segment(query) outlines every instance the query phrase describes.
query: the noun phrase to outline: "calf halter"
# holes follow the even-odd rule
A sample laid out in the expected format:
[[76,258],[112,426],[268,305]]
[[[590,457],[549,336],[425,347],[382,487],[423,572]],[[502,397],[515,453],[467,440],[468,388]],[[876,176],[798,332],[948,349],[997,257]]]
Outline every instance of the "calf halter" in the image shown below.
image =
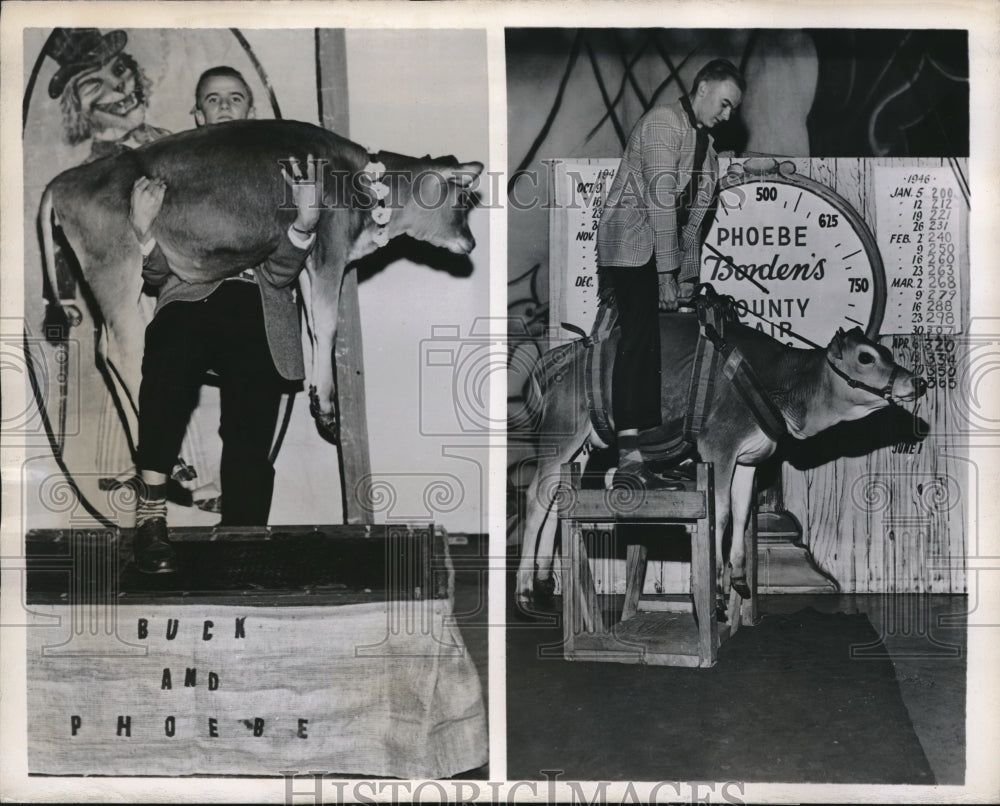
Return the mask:
[[827,355],[827,361],[832,370],[838,375],[846,381],[851,388],[859,388],[885,400],[892,405],[898,405],[898,402],[893,398],[892,393],[893,386],[900,369],[899,364],[894,364],[888,381],[883,387],[877,388],[857,379],[851,377],[838,367],[834,363]]
[[373,242],[379,247],[385,246],[389,239],[387,228],[392,212],[386,205],[385,200],[389,193],[389,187],[381,180],[385,173],[385,165],[377,159],[377,155],[373,153],[368,153],[368,162],[360,174],[367,180],[367,184],[375,198],[375,203],[371,210],[371,216],[376,228],[372,236]]

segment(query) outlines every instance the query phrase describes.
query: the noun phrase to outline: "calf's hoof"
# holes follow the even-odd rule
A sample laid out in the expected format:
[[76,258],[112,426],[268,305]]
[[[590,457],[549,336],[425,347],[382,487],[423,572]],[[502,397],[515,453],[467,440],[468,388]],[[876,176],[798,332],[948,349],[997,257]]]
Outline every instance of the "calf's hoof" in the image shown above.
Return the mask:
[[171,478],[178,482],[188,482],[192,481],[198,477],[196,468],[188,464],[179,456],[171,473]]
[[732,587],[742,599],[749,599],[751,595],[751,592],[745,576],[734,576],[731,580]]
[[717,591],[715,605],[717,622],[721,624],[728,623],[727,609],[727,605],[725,597],[723,593]]
[[212,497],[202,498],[194,501],[194,506],[203,511],[215,514],[221,514],[222,509],[221,502],[221,495],[217,495]]
[[554,578],[550,577],[547,579],[535,579],[533,589],[533,600],[537,608],[545,609],[547,610],[552,609],[554,601],[555,582]]
[[538,620],[538,613],[533,601],[532,593],[521,591],[516,594],[513,615],[514,619],[519,622],[532,622]]
[[331,415],[315,417],[316,426],[319,433],[324,439],[334,445],[339,445],[339,439],[340,435],[339,428],[339,424],[335,416]]
[[553,578],[545,580],[534,580],[530,590],[520,589],[516,595],[516,604],[515,617],[521,621],[538,621],[546,618],[557,611],[554,592],[555,586]]
[[319,434],[326,440],[334,445],[338,445],[340,436],[338,413],[335,408],[329,412],[324,412],[321,407],[315,385],[309,387],[310,412],[314,419]]

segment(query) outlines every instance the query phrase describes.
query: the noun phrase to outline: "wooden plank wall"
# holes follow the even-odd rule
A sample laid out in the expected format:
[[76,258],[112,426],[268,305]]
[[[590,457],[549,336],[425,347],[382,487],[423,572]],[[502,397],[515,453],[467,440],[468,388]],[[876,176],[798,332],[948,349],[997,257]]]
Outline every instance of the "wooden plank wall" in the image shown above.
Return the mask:
[[[834,577],[844,592],[882,592],[965,593],[966,522],[970,492],[962,433],[962,391],[931,387],[916,412],[929,425],[927,437],[913,452],[898,452],[893,445],[864,456],[838,458],[814,468],[801,470],[785,462],[782,470],[785,505],[803,524],[804,540],[819,566]],[[797,170],[828,185],[850,202],[875,232],[874,166],[880,165],[914,167],[950,167],[945,159],[796,159]],[[881,337],[902,366],[930,368],[941,361],[941,352],[954,350],[960,378],[962,338],[940,340],[910,335]],[[961,274],[963,323],[968,328],[969,249],[967,207],[959,196],[960,231],[959,268]],[[964,158],[957,162],[967,176],[968,161]]]

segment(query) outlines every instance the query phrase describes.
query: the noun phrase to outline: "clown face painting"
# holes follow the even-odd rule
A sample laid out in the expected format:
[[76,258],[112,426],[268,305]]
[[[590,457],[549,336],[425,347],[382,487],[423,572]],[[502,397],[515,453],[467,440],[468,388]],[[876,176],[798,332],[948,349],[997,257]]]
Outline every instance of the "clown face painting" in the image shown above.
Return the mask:
[[63,116],[64,138],[69,145],[76,145],[93,138],[92,159],[125,147],[134,147],[166,135],[166,131],[146,124],[149,82],[134,58],[123,50],[128,40],[125,31],[116,30],[102,35],[97,28],[55,28],[46,43],[44,52],[61,65],[52,78],[48,90],[50,98],[59,100]]

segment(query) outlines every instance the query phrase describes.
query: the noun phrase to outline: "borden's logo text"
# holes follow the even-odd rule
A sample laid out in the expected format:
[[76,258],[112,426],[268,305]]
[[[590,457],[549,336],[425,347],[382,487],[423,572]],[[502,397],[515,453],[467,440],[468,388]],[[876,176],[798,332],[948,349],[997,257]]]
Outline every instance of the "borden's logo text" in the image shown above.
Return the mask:
[[709,271],[709,282],[724,282],[731,279],[741,280],[748,276],[760,282],[793,280],[810,281],[821,281],[825,275],[825,258],[816,259],[815,253],[810,255],[811,260],[804,262],[791,262],[782,259],[781,252],[775,252],[770,260],[758,263],[738,263],[731,254],[724,254],[727,249],[737,250],[749,247],[806,247],[807,226],[750,226],[746,227],[718,227],[717,232],[717,243],[720,253],[702,255],[705,265]]

